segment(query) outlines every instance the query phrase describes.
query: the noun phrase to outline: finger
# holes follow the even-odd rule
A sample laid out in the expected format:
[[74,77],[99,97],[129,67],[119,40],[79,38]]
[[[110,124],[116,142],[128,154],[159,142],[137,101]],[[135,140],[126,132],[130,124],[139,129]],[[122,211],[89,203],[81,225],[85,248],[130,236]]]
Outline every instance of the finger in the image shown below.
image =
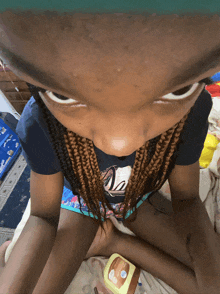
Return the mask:
[[11,242],[12,241],[7,241],[1,245],[0,248],[0,267],[4,267],[5,265],[5,253],[8,247]]

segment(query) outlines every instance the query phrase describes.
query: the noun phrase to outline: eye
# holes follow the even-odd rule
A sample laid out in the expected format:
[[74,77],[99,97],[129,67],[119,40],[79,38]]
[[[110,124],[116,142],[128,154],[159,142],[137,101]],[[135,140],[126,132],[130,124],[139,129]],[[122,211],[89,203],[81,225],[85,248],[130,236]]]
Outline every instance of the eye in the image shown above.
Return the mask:
[[163,96],[161,97],[168,100],[180,100],[188,97],[194,93],[198,88],[201,84],[202,83],[194,83],[194,84],[187,86],[181,89],[176,91]]
[[60,105],[66,106],[77,107],[86,107],[86,105],[81,103],[78,101],[72,98],[68,98],[64,96],[57,94],[47,90],[45,93],[46,93],[49,98],[55,102]]

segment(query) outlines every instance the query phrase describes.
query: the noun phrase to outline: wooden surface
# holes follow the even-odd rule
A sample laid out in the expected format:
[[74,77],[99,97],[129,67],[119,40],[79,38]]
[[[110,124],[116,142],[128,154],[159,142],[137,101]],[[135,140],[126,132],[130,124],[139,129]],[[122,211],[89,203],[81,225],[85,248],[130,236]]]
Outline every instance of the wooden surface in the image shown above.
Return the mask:
[[[13,72],[8,69],[6,69],[6,74],[1,67],[0,72],[0,89],[4,94],[19,114],[21,114],[26,104],[31,97],[31,94],[25,81],[22,80],[16,76]],[[20,92],[16,91],[15,87],[16,87],[20,90],[18,91]]]

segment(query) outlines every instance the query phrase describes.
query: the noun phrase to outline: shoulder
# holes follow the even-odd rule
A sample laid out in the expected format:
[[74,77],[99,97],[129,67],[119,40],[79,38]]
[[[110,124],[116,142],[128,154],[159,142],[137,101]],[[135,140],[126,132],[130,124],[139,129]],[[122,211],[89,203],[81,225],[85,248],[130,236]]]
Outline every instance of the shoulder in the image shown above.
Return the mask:
[[175,166],[172,171],[168,179],[170,187],[171,193],[172,198],[186,199],[188,198],[199,197],[199,181],[200,171],[199,160],[204,144],[205,139],[208,131],[208,117],[212,108],[213,102],[210,94],[205,89],[198,98],[190,112],[187,120],[180,137],[180,143],[177,152],[177,157]]
[[210,95],[205,89],[198,98],[191,110],[189,114],[180,136],[179,144],[176,153],[176,165],[189,165],[195,163],[199,158],[201,154],[202,150],[204,146],[204,142],[207,135],[209,123],[208,122],[208,118],[211,111],[212,105],[212,99]]
[[200,173],[199,160],[194,163],[186,166],[176,165],[175,166],[170,175],[168,179],[169,184],[171,193],[171,197],[177,199],[183,199],[199,197],[199,181]]
[[23,111],[19,121],[16,128],[16,132],[19,138],[22,148],[22,154],[30,168],[35,172],[41,174],[52,174],[60,171],[60,164],[58,159],[53,148],[49,133],[46,124],[43,119],[42,114],[35,101],[34,98],[31,98],[26,105]]
[[195,103],[194,107],[192,109],[192,114],[197,115],[199,115],[197,116],[203,118],[205,117],[203,116],[208,117],[210,112],[213,105],[213,103],[211,95],[205,88],[200,95]]
[[33,139],[38,137],[38,138],[44,140],[42,139],[47,138],[48,141],[49,139],[49,132],[41,110],[32,95],[32,97],[31,98],[25,106],[17,125],[16,130],[16,132],[20,139],[25,141],[28,139],[29,143],[31,142],[30,138],[34,137]]
[[198,131],[194,129],[196,128],[194,127],[204,127],[204,126],[208,120],[208,117],[211,111],[213,103],[212,100],[211,96],[208,91],[205,90],[205,88],[196,101],[193,107],[192,107],[185,125],[184,128],[186,134],[195,133]]
[[25,141],[25,139],[27,135],[34,126],[37,126],[37,122],[34,117],[33,114],[32,103],[33,105],[32,97],[25,106],[22,113],[20,118],[17,124],[16,131],[17,134],[19,138],[20,139]]

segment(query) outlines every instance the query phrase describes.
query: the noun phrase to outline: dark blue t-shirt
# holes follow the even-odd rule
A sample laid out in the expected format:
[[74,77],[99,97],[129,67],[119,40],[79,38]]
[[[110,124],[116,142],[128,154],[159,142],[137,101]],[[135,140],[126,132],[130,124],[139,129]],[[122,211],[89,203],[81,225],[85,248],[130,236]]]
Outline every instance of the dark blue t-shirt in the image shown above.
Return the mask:
[[[53,149],[51,140],[47,126],[44,120],[42,111],[38,106],[33,97],[30,98],[24,109],[16,128],[16,132],[19,138],[22,148],[22,153],[31,169],[36,173],[48,175],[57,173],[61,171],[60,163]],[[176,165],[189,165],[194,163],[199,160],[204,144],[208,129],[208,117],[212,107],[212,99],[210,94],[205,89],[198,98],[188,117],[188,119],[180,136],[180,142],[177,154]],[[105,185],[104,187],[107,192],[106,198],[111,203],[122,203],[125,195],[125,188],[128,182],[135,159],[136,152],[128,156],[123,160],[121,160],[115,156],[107,155],[95,146],[94,148],[97,158],[100,170],[104,177]],[[64,181],[64,185],[71,190],[71,186],[65,177]]]

